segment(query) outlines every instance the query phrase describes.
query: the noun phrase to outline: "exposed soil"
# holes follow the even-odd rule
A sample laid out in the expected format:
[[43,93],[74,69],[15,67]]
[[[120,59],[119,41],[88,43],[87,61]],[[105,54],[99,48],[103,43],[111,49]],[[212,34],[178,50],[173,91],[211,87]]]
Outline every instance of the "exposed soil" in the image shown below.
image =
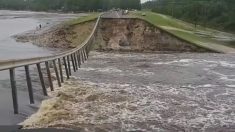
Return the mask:
[[124,18],[126,19],[102,19],[100,26],[100,33],[98,38],[100,39],[100,43],[98,44],[97,49],[102,50],[135,51],[167,51],[188,52],[207,52],[209,51],[205,49],[197,46],[174,36],[161,29],[154,26],[142,20],[138,19],[128,19]]
[[[84,64],[82,68],[73,74],[74,78],[64,84],[62,88],[58,88],[51,95],[53,98],[43,102],[39,111],[23,123],[25,128],[43,128],[47,127],[70,128],[79,131],[168,131],[219,131],[232,131],[234,128],[234,77],[233,73],[234,65],[234,57],[229,55],[213,54],[190,54],[186,53],[180,54],[176,53],[172,54],[138,54],[134,53],[124,54],[97,52],[92,52],[88,62]],[[97,34],[96,49],[100,50],[131,51],[166,51],[189,52],[208,52],[205,49],[198,47],[173,36],[140,20],[134,19],[105,19],[101,21],[100,29]],[[78,37],[75,35],[85,35],[77,25],[72,28],[55,29],[53,33],[43,36],[48,37],[44,44],[51,47],[64,46],[63,44],[69,44],[65,48],[76,46]],[[46,44],[47,41],[54,44]]]
[[[136,19],[126,19],[102,19],[99,26],[95,48],[100,51],[111,51],[109,50],[118,51],[126,51],[149,52],[162,51],[169,52],[167,51],[176,52],[210,52],[205,49],[192,44],[188,42],[178,38],[142,20]],[[59,25],[40,33],[28,33],[16,36],[17,41],[26,42],[30,42],[41,47],[60,48],[64,49],[73,48],[82,43],[89,35],[94,27],[95,21],[91,21],[71,26]]]
[[30,42],[41,47],[59,48],[63,49],[74,48],[83,42],[90,34],[94,26],[95,22],[96,21],[90,21],[88,22],[87,22],[71,26],[67,25],[58,25],[46,31],[39,33],[28,33],[16,36],[17,41],[24,42]]

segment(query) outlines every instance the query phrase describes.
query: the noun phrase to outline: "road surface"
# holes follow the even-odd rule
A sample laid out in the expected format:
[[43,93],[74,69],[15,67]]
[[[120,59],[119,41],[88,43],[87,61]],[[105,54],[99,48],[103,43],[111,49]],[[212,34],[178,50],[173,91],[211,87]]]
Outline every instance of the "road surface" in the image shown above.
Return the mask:
[[123,15],[122,11],[109,11],[111,12],[104,13],[102,16],[102,18],[129,18],[131,17],[127,15]]

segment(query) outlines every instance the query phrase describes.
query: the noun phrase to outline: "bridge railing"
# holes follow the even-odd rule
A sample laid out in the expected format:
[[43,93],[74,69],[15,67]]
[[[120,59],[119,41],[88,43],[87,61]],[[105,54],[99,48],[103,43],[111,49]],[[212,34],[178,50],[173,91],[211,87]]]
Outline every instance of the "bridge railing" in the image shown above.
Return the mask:
[[19,113],[18,105],[17,90],[16,82],[15,69],[20,67],[24,67],[25,71],[28,90],[29,96],[30,104],[34,104],[34,97],[32,84],[29,67],[33,65],[36,65],[38,74],[42,89],[44,95],[47,96],[47,89],[45,85],[44,75],[42,72],[41,64],[45,64],[46,71],[50,89],[52,92],[54,89],[53,82],[52,78],[51,71],[49,64],[52,64],[56,77],[57,82],[59,87],[61,87],[61,86],[64,81],[63,70],[63,66],[64,68],[67,79],[69,79],[72,74],[72,68],[75,73],[81,65],[81,64],[88,59],[89,52],[91,48],[91,46],[95,38],[95,35],[101,16],[99,16],[93,29],[91,34],[89,36],[82,44],[75,48],[71,50],[53,55],[42,57],[30,58],[26,59],[14,60],[0,61],[0,71],[10,70],[9,71],[12,94],[14,113],[17,114]]

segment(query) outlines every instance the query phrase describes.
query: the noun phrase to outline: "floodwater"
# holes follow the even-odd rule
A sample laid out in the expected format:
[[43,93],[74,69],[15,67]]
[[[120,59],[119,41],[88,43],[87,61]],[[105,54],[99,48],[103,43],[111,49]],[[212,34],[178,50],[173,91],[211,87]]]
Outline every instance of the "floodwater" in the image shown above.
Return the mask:
[[206,131],[211,132],[228,131],[235,131],[235,54],[195,53],[152,54],[130,53],[106,53],[92,52],[91,56],[78,72],[74,73],[74,76],[78,77],[78,81],[82,81],[94,88],[90,90],[85,90],[87,93],[83,91],[82,97],[94,97],[94,101],[84,98],[76,104],[73,104],[74,110],[79,109],[74,119],[67,122],[69,124],[79,128],[79,130],[88,130],[93,131],[97,130],[108,131],[175,131]]
[[[55,49],[48,49],[40,47],[27,43],[16,42],[13,36],[18,34],[25,33],[34,33],[34,31],[41,23],[43,28],[42,27],[41,31],[47,30],[53,26],[67,20],[81,16],[81,14],[64,14],[52,13],[38,12],[20,11],[16,11],[0,10],[0,61],[12,59],[20,59],[36,57],[45,56],[50,55],[56,53]],[[26,82],[25,78],[24,69],[18,67],[16,70],[17,81],[16,79],[18,94],[19,105],[19,109],[20,115],[13,115],[13,108],[9,78],[9,74],[8,71],[1,71],[0,74],[0,125],[13,125],[19,123],[35,112],[38,108],[38,104],[40,104],[41,100],[45,99],[44,95],[43,97],[41,86],[38,82],[38,76],[36,73],[32,72],[31,73],[33,84],[35,100],[36,104],[32,105],[29,104],[29,99],[28,95]],[[31,70],[36,71],[35,67],[31,67]]]
[[17,34],[25,32],[29,30],[35,29],[37,27],[36,26],[41,22],[37,20],[32,18],[20,18],[21,14],[14,14],[18,16],[6,16],[6,13],[10,13],[7,15],[12,15],[16,12],[6,11],[0,11],[0,60],[15,59],[33,57],[37,57],[41,55],[48,55],[52,53],[49,50],[38,47],[28,43],[24,43],[16,42],[12,36]]

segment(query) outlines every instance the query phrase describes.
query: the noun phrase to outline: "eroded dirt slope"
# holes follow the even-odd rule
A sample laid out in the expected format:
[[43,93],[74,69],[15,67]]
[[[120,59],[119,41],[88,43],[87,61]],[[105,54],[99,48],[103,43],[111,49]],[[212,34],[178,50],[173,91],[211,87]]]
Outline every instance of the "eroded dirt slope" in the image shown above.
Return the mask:
[[54,27],[46,31],[39,34],[35,33],[36,34],[25,34],[16,36],[17,41],[26,42],[30,42],[41,47],[60,48],[65,49],[70,48],[74,48],[80,44],[90,35],[93,28],[95,24],[95,21],[91,21],[87,22],[71,26],[65,25],[60,25],[56,27]]
[[167,51],[190,52],[205,52],[209,50],[207,50],[199,47],[195,45],[178,38],[154,26],[153,26],[146,22],[142,20],[138,19],[102,19],[100,26],[99,36],[100,42],[97,47],[100,50],[113,50],[136,51]]

